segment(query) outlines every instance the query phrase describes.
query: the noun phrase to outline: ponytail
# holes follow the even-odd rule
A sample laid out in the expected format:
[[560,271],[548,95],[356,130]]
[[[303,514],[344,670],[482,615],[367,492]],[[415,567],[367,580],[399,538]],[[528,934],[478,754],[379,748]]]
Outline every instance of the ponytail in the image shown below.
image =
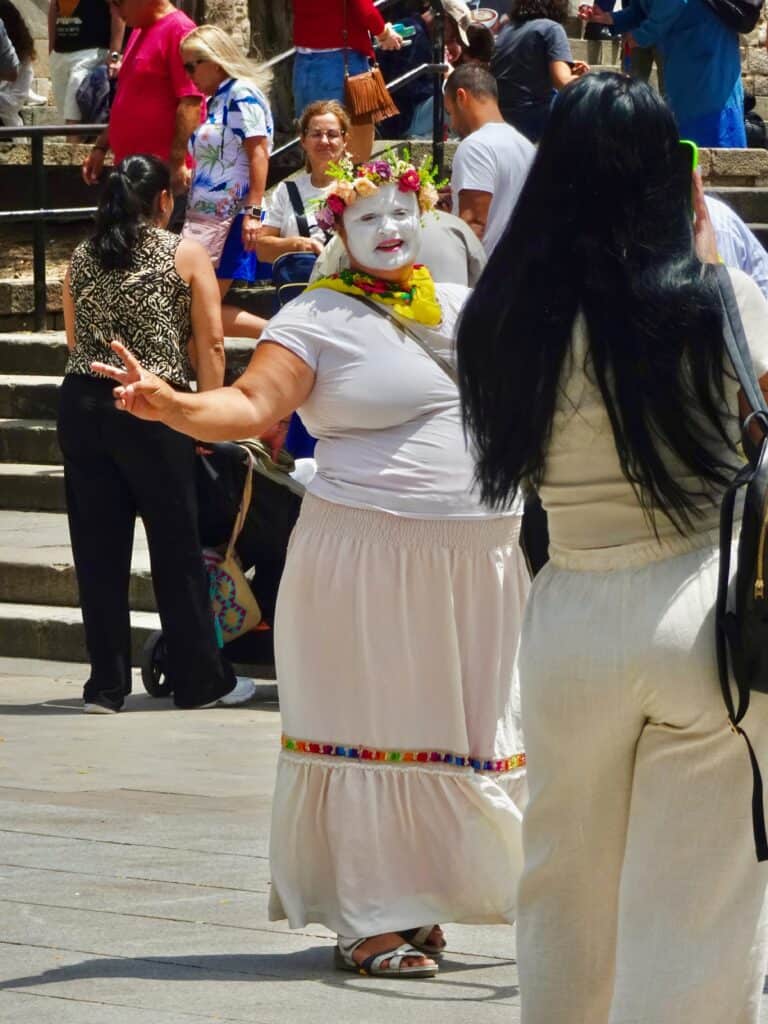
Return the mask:
[[98,260],[105,270],[127,269],[131,266],[142,226],[151,219],[155,211],[157,199],[161,192],[170,188],[170,177],[167,165],[152,155],[137,155],[125,158],[109,175],[101,195],[95,219],[95,231],[91,241]]

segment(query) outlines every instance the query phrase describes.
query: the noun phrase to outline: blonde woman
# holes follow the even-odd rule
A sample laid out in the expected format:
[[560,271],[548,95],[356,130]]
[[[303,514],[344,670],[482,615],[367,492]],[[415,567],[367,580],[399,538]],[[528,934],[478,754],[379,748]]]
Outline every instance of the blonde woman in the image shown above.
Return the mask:
[[[338,161],[345,151],[350,129],[350,119],[344,107],[336,100],[319,100],[307,105],[299,120],[300,143],[305,153],[305,173],[296,177],[292,182],[281,181],[273,193],[257,243],[257,254],[263,261],[272,262],[279,256],[291,252],[321,252],[327,238],[326,233],[317,223],[314,211],[333,179],[327,174],[329,163]],[[295,208],[299,205],[305,219],[303,223]],[[291,186],[295,188],[292,199]]]
[[[216,26],[203,25],[190,32],[181,42],[180,51],[185,70],[193,82],[207,97],[206,118],[190,138],[190,148],[196,164],[190,188],[184,234],[196,238],[206,247],[214,263],[221,295],[224,300],[234,279],[253,281],[256,275],[257,259],[255,251],[273,137],[273,118],[262,88],[268,84],[225,33]],[[265,321],[223,301],[222,313],[225,335],[259,338]]]

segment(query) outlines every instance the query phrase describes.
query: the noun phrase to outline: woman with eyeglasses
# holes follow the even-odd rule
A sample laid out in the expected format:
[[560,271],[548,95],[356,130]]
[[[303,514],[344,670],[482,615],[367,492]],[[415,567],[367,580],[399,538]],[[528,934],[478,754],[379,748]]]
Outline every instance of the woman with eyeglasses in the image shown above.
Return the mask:
[[[262,90],[266,83],[223,30],[213,25],[203,25],[190,32],[181,42],[180,51],[185,70],[193,82],[207,98],[206,118],[190,137],[190,149],[195,161],[183,234],[201,242],[211,255],[223,300],[235,280],[254,281],[257,273],[256,242],[261,225],[262,207],[273,137],[273,120],[268,102]],[[225,335],[258,338],[265,323],[263,319],[223,301],[222,314]]]
[[326,240],[326,234],[316,221],[314,209],[325,197],[325,190],[333,180],[327,173],[329,164],[340,159],[344,152],[350,127],[349,117],[343,106],[335,100],[320,100],[307,105],[299,121],[300,143],[305,153],[305,173],[288,182],[284,181],[279,184],[272,195],[255,249],[260,259],[271,263],[283,254],[297,252],[321,253]]

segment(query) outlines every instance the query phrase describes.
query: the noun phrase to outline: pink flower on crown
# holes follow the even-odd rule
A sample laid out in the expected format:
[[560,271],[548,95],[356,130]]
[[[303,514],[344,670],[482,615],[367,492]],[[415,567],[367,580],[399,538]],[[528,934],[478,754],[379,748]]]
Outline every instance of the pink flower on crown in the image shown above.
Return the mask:
[[336,219],[332,211],[325,205],[318,210],[315,217],[316,222],[321,229],[329,232],[333,230],[336,223]]
[[418,171],[413,168],[409,168],[401,174],[398,180],[398,187],[401,192],[418,192],[421,186],[421,180]]
[[365,169],[370,169],[373,173],[379,176],[383,180],[389,180],[391,177],[391,169],[389,164],[386,161],[378,160],[365,165]]

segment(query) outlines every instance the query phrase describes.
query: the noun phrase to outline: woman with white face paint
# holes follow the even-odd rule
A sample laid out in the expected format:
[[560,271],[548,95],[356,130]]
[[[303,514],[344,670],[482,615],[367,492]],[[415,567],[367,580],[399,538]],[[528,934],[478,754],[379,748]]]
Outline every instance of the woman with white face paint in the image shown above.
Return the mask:
[[469,290],[457,285],[435,285],[427,268],[417,265],[421,217],[438,198],[427,167],[418,169],[391,155],[355,169],[344,161],[318,218],[338,230],[350,254],[351,268],[314,284],[270,321],[245,374],[231,387],[196,395],[177,393],[142,368],[122,346],[114,344],[126,370],[98,366],[117,381],[116,403],[144,419],[158,419],[201,440],[257,435],[296,408],[317,439],[318,473],[310,485],[292,541],[277,605],[276,653],[283,731],[272,819],[270,916],[298,928],[318,921],[337,933],[336,966],[369,974],[431,978],[446,942],[438,922],[512,923],[521,857],[520,818],[525,795],[525,768],[511,671],[528,580],[518,543],[519,513],[488,514],[473,491],[473,464],[465,445],[453,372],[455,323]]

